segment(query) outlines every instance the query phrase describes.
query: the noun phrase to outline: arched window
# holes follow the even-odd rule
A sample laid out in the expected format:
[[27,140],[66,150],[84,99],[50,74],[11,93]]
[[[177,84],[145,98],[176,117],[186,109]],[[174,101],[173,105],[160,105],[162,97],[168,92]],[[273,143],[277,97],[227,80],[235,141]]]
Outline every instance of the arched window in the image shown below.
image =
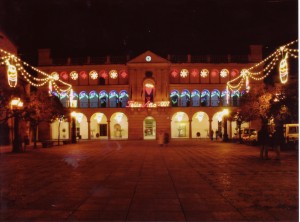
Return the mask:
[[195,90],[197,89],[193,90],[191,95],[192,99],[191,97],[192,102],[192,106],[196,107],[200,106],[200,94],[199,90]]
[[238,90],[236,90],[232,92],[231,97],[231,105],[234,107],[238,107],[239,105],[239,100],[240,94]]
[[223,90],[221,96],[221,106],[228,106],[229,104],[230,92],[226,90]]
[[78,94],[77,93],[73,91],[72,95],[70,95],[70,107],[75,108],[79,107],[78,106]]
[[190,92],[188,90],[184,89],[181,94],[181,105],[182,107],[186,107],[190,106]]
[[129,97],[127,92],[126,90],[122,90],[121,92],[120,90],[119,97],[119,107],[122,107],[123,108],[127,106],[128,100]]
[[62,92],[60,95],[60,101],[64,107],[68,107],[69,97],[67,93],[66,92]]
[[201,106],[208,107],[206,106],[210,106],[210,94],[209,90],[205,89],[204,89],[201,94]]
[[214,89],[211,94],[211,106],[219,106],[220,100],[220,91],[216,89]]
[[108,107],[108,93],[104,90],[102,90],[99,94],[100,106],[101,108],[105,108]]
[[109,103],[110,103],[109,107],[116,108],[118,104],[118,93],[114,90],[112,90],[109,94]]
[[90,107],[93,108],[97,108],[98,106],[98,95],[96,91],[91,91],[89,94],[90,103]]
[[170,97],[171,99],[172,104],[170,105],[173,107],[178,107],[179,103],[179,92],[177,90],[173,90],[171,93]]
[[81,91],[83,92],[80,92],[79,97],[80,108],[88,108],[88,95],[85,91]]

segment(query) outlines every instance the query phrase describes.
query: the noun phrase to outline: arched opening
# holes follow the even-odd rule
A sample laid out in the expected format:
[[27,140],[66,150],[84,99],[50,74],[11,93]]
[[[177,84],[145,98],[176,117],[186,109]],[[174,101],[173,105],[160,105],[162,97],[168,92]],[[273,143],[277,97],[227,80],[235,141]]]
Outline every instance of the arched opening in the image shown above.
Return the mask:
[[128,119],[126,115],[124,113],[120,112],[117,112],[113,114],[110,119],[110,131],[111,139],[128,139]]
[[113,91],[110,91],[109,96],[109,107],[114,108],[116,108],[118,105],[118,94],[115,90],[111,90]]
[[189,119],[186,113],[182,112],[177,112],[172,116],[171,127],[171,138],[188,138],[189,136]]
[[145,118],[143,124],[144,139],[147,140],[155,140],[156,138],[156,122],[154,118],[150,116],[149,116]]
[[178,107],[179,103],[179,94],[178,90],[173,90],[171,93],[170,97],[171,99],[171,103],[172,101],[171,106],[174,107]]
[[104,113],[97,112],[92,115],[90,121],[90,138],[93,139],[107,139],[108,137],[108,127],[107,118]]
[[199,90],[196,90],[196,89],[192,91],[191,98],[192,102],[192,106],[197,107],[201,106],[200,105],[200,94]]
[[184,107],[189,107],[190,105],[190,92],[188,90],[184,89],[181,94],[181,99],[180,97],[181,102],[181,106]]
[[99,94],[100,106],[101,108],[105,108],[108,107],[108,93],[104,90],[102,90]]
[[192,128],[192,138],[209,138],[209,119],[208,115],[204,112],[198,112],[193,115],[192,120],[191,126]]

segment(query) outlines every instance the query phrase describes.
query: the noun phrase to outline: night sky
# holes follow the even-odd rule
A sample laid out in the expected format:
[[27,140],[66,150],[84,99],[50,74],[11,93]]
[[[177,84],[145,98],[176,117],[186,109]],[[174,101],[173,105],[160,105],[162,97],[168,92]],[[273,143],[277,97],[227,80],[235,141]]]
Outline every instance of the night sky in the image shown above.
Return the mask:
[[239,54],[248,53],[248,44],[261,44],[271,49],[294,40],[298,38],[298,0],[293,0],[0,0],[0,30],[7,34],[19,48],[19,52],[26,58],[36,53],[38,48],[51,48],[56,56],[117,55],[128,55],[135,56],[145,51],[150,50],[160,55],[174,54],[181,55],[189,53],[193,55],[212,54]]

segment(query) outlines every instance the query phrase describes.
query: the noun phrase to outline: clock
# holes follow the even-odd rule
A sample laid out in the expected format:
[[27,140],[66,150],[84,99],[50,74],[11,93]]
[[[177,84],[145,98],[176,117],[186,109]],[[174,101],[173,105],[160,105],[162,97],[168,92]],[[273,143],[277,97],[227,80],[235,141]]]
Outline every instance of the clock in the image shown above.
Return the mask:
[[150,57],[152,56],[146,56],[145,60],[148,62],[150,62],[152,58]]

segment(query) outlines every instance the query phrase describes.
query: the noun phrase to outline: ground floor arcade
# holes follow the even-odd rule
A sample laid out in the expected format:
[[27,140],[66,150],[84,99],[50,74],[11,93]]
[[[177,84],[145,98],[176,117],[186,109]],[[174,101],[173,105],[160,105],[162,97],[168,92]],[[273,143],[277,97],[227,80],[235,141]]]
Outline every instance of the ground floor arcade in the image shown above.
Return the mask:
[[[146,109],[118,109],[114,110],[110,109],[86,112],[79,110],[73,113],[72,117],[69,121],[65,120],[57,120],[51,124],[50,131],[50,139],[71,139],[72,126],[76,128],[76,136],[78,139],[113,140],[155,140],[160,132],[168,133],[171,139],[184,138],[188,139],[197,138],[209,138],[213,135],[214,139],[218,135],[222,136],[226,132],[229,138],[235,137],[237,133],[236,121],[229,121],[227,110],[221,109],[208,110],[190,109],[167,109],[161,110],[148,108]],[[245,124],[241,127],[249,127],[249,124]]]

